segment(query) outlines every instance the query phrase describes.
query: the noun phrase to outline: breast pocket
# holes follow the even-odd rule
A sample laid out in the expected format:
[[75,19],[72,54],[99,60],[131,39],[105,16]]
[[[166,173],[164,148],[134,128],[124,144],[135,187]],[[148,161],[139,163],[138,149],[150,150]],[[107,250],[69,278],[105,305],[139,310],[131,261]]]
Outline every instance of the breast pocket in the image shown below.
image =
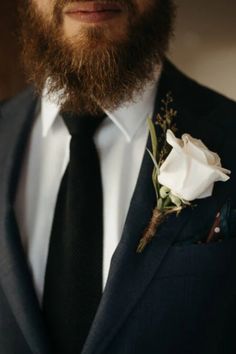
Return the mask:
[[214,243],[204,244],[198,244],[184,245],[180,246],[176,245],[170,247],[169,251],[164,260],[158,272],[158,277],[164,277],[194,275],[204,276],[205,275],[223,275],[231,271],[235,272],[235,280],[236,278],[236,238],[230,239]]

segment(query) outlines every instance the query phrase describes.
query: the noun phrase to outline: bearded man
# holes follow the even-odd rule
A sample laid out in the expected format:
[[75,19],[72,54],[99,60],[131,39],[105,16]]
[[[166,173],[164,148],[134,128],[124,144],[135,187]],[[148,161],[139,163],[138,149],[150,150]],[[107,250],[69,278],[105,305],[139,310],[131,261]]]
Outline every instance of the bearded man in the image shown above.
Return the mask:
[[[27,90],[0,105],[0,354],[47,354],[171,354],[235,354],[236,292],[236,191],[235,187],[236,165],[233,155],[235,150],[236,103],[196,83],[181,73],[165,58],[173,29],[175,6],[172,0],[21,0],[20,7],[22,54],[26,71],[31,84]],[[169,143],[174,147],[170,155]]]

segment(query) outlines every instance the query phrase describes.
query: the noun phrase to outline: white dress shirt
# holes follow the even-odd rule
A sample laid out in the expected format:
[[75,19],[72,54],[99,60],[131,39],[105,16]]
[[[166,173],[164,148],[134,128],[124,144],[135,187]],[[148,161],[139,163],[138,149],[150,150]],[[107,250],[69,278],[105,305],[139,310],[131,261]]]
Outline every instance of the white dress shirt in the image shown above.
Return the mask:
[[[22,241],[31,271],[37,295],[40,302],[42,301],[45,274],[50,236],[57,196],[62,178],[69,160],[69,150],[70,136],[59,113],[59,107],[48,98],[46,94],[42,95],[41,104],[34,123],[22,169],[16,197],[15,210]],[[96,133],[94,139],[100,157],[103,191],[104,214],[103,284],[104,288],[107,279],[111,257],[120,240],[131,199],[136,184],[144,153],[148,135],[148,130],[146,122],[147,118],[153,114],[157,83],[147,85],[142,95],[136,97],[135,102],[127,104],[112,112],[106,112],[107,116]]]

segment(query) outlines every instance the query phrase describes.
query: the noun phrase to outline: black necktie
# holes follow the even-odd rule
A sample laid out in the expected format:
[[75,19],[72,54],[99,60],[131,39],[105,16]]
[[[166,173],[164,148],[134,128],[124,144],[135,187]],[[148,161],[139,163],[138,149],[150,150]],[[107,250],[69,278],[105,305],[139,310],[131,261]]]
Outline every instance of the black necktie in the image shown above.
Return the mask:
[[99,161],[93,138],[94,132],[104,117],[77,116],[67,113],[62,116],[71,135],[70,152],[70,160],[59,190],[50,243],[45,282],[43,305],[43,310],[46,324],[55,354],[80,354],[101,298],[102,288],[103,229],[102,224],[103,215],[101,175]]

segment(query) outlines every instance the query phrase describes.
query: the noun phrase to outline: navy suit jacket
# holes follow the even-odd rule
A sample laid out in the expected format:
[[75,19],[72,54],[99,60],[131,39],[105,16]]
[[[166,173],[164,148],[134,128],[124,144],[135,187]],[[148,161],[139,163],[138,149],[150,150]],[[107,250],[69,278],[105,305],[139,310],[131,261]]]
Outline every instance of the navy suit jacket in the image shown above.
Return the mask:
[[[220,155],[224,167],[232,171],[231,179],[227,183],[217,182],[211,197],[197,201],[195,208],[186,208],[177,218],[174,214],[161,226],[155,238],[142,254],[136,254],[135,250],[141,235],[148,223],[155,203],[155,195],[151,179],[153,166],[149,154],[145,154],[125,224],[121,240],[112,258],[108,281],[102,299],[84,347],[82,354],[236,354],[236,237],[218,242],[207,244],[181,243],[181,240],[192,239],[199,232],[208,232],[214,221],[216,213],[226,200],[230,199],[232,207],[236,208],[236,139],[236,103],[204,87],[189,79],[166,61],[160,82],[156,101],[155,114],[160,110],[160,101],[170,90],[174,98],[174,105],[178,112],[177,125],[180,133],[188,133],[201,140],[212,150]],[[0,354],[52,354],[44,328],[42,317],[21,243],[13,209],[14,197],[23,156],[33,121],[37,99],[31,88],[11,100],[1,104],[0,129]]]

